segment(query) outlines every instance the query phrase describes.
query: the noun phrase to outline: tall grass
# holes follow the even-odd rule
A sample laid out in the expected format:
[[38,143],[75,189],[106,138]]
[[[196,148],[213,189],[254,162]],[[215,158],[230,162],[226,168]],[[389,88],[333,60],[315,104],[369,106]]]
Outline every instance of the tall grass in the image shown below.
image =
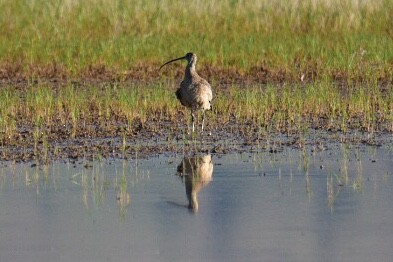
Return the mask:
[[371,79],[392,77],[393,47],[392,43],[393,31],[393,21],[391,17],[393,10],[393,2],[386,0],[365,1],[359,0],[337,0],[239,1],[227,0],[216,2],[202,0],[189,2],[176,0],[167,1],[139,0],[130,1],[90,0],[83,1],[69,0],[56,0],[52,1],[38,0],[0,0],[0,64],[19,64],[27,74],[34,74],[34,66],[58,65],[71,75],[77,75],[90,66],[103,66],[119,71],[147,64],[158,64],[169,58],[182,55],[189,51],[196,52],[205,63],[224,68],[233,67],[246,71],[257,66],[264,66],[272,70],[278,70],[295,74],[309,74],[324,78],[341,73],[355,78],[361,76]]

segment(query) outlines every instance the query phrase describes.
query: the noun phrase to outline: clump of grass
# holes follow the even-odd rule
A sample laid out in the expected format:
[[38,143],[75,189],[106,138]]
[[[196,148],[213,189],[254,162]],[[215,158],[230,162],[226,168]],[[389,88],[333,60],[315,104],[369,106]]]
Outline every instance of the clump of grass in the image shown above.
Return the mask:
[[240,121],[253,123],[264,126],[273,131],[284,132],[305,132],[310,128],[321,128],[342,131],[355,128],[369,132],[379,129],[388,130],[393,108],[393,100],[391,95],[386,95],[378,88],[366,86],[352,89],[345,92],[341,89],[329,83],[316,83],[308,85],[297,85],[280,87],[268,85],[267,87],[257,86],[246,89],[234,87],[215,99],[214,104],[219,113],[225,112],[223,119],[227,122],[230,116]]
[[17,114],[17,104],[19,99],[18,94],[12,91],[12,88],[3,88],[0,93],[0,124],[1,128],[0,131],[3,138],[11,138],[13,134],[17,132],[16,120]]
[[132,125],[134,121],[145,123],[149,117],[160,120],[172,118],[179,106],[171,92],[159,85],[144,87],[135,86],[129,87],[117,87],[107,86],[100,88],[93,86],[79,88],[71,85],[57,89],[45,84],[28,86],[24,89],[11,91],[12,87],[0,89],[1,104],[0,117],[0,133],[2,140],[13,141],[20,133],[29,132],[34,141],[35,154],[38,154],[38,145],[51,139],[50,132],[63,132],[67,137],[74,138],[84,132],[108,132],[112,130],[122,130],[125,125],[127,133],[132,133]]

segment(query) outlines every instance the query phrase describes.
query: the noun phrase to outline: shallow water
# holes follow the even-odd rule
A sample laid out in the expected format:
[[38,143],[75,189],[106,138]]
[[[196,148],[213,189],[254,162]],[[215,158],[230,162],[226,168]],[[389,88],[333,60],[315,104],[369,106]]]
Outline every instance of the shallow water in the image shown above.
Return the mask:
[[71,163],[58,163],[47,166],[3,163],[0,172],[0,261],[354,261],[390,261],[393,248],[393,162],[391,149],[386,146],[351,148],[338,145],[325,151],[313,152],[310,148],[303,151],[288,149],[276,154],[271,153],[232,155],[185,159],[181,156],[161,157],[145,160],[111,161]]

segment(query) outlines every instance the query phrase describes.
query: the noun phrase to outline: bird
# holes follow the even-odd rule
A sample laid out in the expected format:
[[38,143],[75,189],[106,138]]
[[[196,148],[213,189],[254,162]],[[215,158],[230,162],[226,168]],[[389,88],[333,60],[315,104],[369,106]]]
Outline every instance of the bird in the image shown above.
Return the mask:
[[205,114],[205,110],[212,110],[212,103],[213,95],[211,86],[206,80],[199,76],[196,71],[196,67],[197,57],[195,53],[189,52],[185,56],[171,60],[161,65],[160,70],[166,65],[175,61],[182,60],[187,60],[187,65],[185,71],[184,78],[181,83],[179,88],[175,92],[177,98],[183,106],[187,107],[191,110],[192,126],[192,132],[195,133],[195,115],[200,109],[202,112],[202,123],[201,132],[203,132],[204,126]]
[[211,154],[206,154],[193,157],[184,157],[180,164],[178,165],[177,170],[177,174],[184,179],[185,186],[186,190],[186,194],[189,202],[188,208],[194,212],[198,212],[199,208],[198,199],[198,194],[201,190],[204,187],[212,181],[213,169],[213,163]]

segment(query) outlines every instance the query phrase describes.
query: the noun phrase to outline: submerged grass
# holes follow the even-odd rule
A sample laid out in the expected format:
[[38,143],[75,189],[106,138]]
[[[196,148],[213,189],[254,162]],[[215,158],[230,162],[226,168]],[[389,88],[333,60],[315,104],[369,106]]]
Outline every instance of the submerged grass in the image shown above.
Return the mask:
[[[391,45],[393,34],[393,21],[391,17],[393,2],[385,0],[365,1],[358,0],[254,1],[238,1],[228,0],[213,2],[204,0],[188,2],[176,0],[168,1],[139,0],[131,1],[89,0],[85,1],[63,0],[48,1],[40,0],[20,0],[12,1],[0,0],[0,66],[24,72],[27,76],[35,78],[43,67],[52,68],[50,74],[65,74],[69,76],[76,76],[93,68],[108,68],[117,72],[160,64],[166,59],[182,55],[189,51],[197,52],[205,65],[222,68],[236,68],[242,72],[255,72],[254,68],[261,68],[269,72],[307,79],[343,79],[354,82],[359,78],[368,81],[392,79],[393,45]],[[141,74],[151,74],[150,70]]]

